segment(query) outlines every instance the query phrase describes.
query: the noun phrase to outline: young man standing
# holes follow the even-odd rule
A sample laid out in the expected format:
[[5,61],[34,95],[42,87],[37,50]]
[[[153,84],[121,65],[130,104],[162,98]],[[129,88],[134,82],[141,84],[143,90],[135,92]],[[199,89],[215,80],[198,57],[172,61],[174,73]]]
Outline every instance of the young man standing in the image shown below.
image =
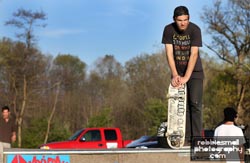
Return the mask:
[[4,162],[3,161],[3,148],[11,148],[11,143],[15,142],[16,140],[16,129],[15,122],[14,120],[10,118],[10,111],[8,106],[4,106],[3,108],[2,106],[2,116],[0,120],[0,154],[0,163]]
[[[237,113],[234,108],[230,107],[226,107],[224,110],[224,119],[223,124],[220,125],[215,129],[214,136],[215,139],[220,139],[218,138],[223,137],[219,140],[223,139],[221,140],[228,138],[233,137],[233,139],[239,139],[240,141],[239,145],[240,149],[244,149],[243,143],[244,145],[245,141],[244,136],[242,129],[236,126],[235,125],[235,120],[237,117]],[[244,150],[241,151],[241,153],[239,149],[239,153],[230,153],[231,158],[238,161],[231,162],[233,161],[231,160],[226,160],[230,163],[243,163],[244,161]]]
[[165,46],[166,53],[168,64],[170,68],[171,72],[171,85],[177,88],[184,84],[187,84],[187,101],[186,124],[186,141],[190,142],[193,136],[201,136],[202,128],[202,103],[203,85],[203,81],[204,75],[201,60],[199,54],[199,49],[202,45],[201,31],[199,27],[193,23],[189,21],[190,18],[188,9],[184,6],[180,6],[175,8],[173,18],[174,22],[166,26],[163,33],[162,42]]

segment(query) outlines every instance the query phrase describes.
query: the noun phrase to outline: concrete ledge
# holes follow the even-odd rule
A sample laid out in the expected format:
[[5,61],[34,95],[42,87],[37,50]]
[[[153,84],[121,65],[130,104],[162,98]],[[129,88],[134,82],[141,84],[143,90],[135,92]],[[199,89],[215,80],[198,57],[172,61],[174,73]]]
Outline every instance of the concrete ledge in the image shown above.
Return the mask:
[[[28,156],[44,155],[48,156],[53,155],[66,155],[70,157],[70,163],[127,163],[161,163],[165,162],[170,163],[175,163],[179,162],[184,163],[192,162],[197,163],[210,163],[213,161],[190,161],[190,150],[189,148],[177,150],[167,149],[129,149],[126,148],[122,149],[117,149],[99,150],[101,149],[95,150],[51,150],[29,149],[4,149],[5,163],[12,163],[6,160],[8,155],[23,155],[21,156],[30,155]],[[220,161],[215,161],[213,162],[220,163]]]

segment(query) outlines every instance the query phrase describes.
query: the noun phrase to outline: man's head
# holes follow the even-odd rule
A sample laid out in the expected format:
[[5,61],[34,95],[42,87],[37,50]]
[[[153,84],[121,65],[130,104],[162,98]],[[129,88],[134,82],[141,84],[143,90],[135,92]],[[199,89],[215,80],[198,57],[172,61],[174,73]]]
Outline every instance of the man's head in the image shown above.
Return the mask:
[[10,110],[9,112],[9,107],[7,106],[3,106],[2,109],[2,116],[4,119],[8,119],[9,118]]
[[189,12],[187,8],[188,7],[183,6],[179,6],[175,8],[173,18],[177,26],[180,31],[185,31],[187,28],[189,24]]
[[230,107],[226,107],[224,110],[224,121],[230,121],[234,122],[235,118],[237,117],[237,113],[234,108]]

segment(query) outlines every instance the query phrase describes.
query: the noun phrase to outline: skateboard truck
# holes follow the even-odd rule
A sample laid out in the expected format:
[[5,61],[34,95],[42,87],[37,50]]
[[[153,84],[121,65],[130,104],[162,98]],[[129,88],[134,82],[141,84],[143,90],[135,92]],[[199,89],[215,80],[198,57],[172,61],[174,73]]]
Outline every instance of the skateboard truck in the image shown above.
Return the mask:
[[173,133],[169,135],[169,139],[171,143],[172,146],[176,147],[180,147],[182,143],[182,137],[184,136],[182,132],[180,131],[174,131]]

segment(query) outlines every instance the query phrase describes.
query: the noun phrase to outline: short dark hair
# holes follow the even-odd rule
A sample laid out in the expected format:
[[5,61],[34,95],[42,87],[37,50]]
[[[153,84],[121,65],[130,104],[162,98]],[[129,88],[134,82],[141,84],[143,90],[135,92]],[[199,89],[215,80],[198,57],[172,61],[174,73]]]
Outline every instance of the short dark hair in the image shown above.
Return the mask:
[[176,18],[178,16],[185,15],[189,15],[189,12],[187,7],[183,6],[179,6],[175,8],[173,18]]
[[232,107],[226,107],[224,110],[224,119],[225,123],[227,121],[234,121],[234,120],[237,116],[237,111]]
[[4,110],[8,110],[9,111],[10,110],[8,106],[3,106],[2,109],[2,113]]

